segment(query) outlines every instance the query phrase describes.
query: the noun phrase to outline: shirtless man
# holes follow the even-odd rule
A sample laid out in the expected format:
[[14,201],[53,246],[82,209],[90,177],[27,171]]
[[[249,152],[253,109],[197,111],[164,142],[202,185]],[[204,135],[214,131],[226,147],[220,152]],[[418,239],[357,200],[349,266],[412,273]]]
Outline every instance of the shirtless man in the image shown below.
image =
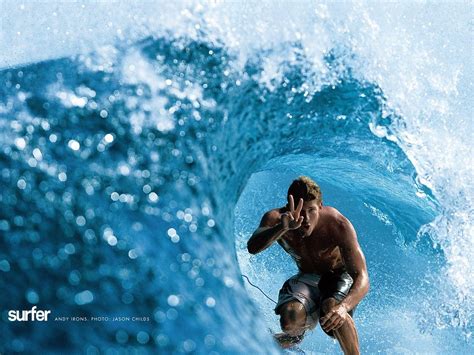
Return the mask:
[[[345,354],[359,354],[359,345],[357,332],[352,316],[356,306],[368,292],[369,282],[365,258],[357,240],[356,233],[350,221],[334,208],[322,205],[322,196],[319,186],[308,177],[302,176],[292,182],[287,193],[288,203],[285,207],[273,209],[265,213],[258,228],[250,238],[247,245],[249,253],[256,254],[266,249],[276,241],[296,262],[299,272],[284,283],[280,291],[275,313],[280,315],[280,322],[283,332],[274,336],[281,346],[287,348],[297,344],[302,341],[306,329],[312,329],[317,325],[318,319],[323,330],[330,336],[336,338]],[[295,210],[293,200],[299,201]]]

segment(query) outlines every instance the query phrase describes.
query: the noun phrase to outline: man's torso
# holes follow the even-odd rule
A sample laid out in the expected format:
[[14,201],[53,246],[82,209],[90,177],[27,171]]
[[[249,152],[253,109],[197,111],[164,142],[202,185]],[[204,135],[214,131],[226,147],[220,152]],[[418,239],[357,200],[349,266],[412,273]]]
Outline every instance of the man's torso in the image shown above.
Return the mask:
[[[336,217],[330,207],[323,207],[321,224],[311,235],[304,238],[300,235],[298,230],[290,230],[277,241],[280,245],[295,261],[300,271],[304,273],[315,273],[321,275],[326,273],[331,270],[335,270],[344,268],[344,264],[337,241],[338,239],[334,232],[333,224],[336,223]],[[280,214],[287,211],[285,207],[277,209]]]

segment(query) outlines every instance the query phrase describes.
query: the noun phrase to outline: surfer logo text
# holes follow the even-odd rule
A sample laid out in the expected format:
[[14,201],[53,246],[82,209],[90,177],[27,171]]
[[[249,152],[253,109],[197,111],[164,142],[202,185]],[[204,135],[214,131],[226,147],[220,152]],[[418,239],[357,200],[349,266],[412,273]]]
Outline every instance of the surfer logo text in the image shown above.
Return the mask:
[[48,316],[51,312],[51,310],[36,310],[37,306],[33,306],[31,310],[10,310],[8,313],[8,320],[11,321],[48,321]]

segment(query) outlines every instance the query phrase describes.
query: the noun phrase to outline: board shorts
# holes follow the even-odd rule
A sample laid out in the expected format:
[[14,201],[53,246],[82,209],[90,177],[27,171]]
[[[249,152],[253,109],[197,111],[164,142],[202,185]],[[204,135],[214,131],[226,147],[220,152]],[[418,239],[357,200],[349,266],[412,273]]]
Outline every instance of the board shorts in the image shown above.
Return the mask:
[[[275,313],[280,315],[281,306],[290,301],[296,300],[303,304],[306,312],[306,327],[311,328],[315,327],[320,317],[325,316],[321,309],[322,302],[329,298],[333,298],[340,302],[346,297],[353,283],[352,277],[344,270],[337,270],[331,271],[323,275],[308,273],[298,273],[287,280],[283,285],[279,292],[278,302],[275,308]],[[333,331],[326,332],[329,336],[334,337]],[[352,318],[355,308],[348,312]]]

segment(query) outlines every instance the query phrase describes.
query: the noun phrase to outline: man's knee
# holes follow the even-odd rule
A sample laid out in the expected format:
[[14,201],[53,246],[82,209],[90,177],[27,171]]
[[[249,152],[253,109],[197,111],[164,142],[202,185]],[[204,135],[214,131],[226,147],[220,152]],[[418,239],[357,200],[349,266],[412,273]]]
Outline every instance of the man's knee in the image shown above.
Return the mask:
[[304,332],[304,328],[306,321],[306,312],[303,304],[298,301],[290,301],[282,306],[280,313],[281,318],[280,319],[281,328],[285,333],[293,335],[300,335]]

